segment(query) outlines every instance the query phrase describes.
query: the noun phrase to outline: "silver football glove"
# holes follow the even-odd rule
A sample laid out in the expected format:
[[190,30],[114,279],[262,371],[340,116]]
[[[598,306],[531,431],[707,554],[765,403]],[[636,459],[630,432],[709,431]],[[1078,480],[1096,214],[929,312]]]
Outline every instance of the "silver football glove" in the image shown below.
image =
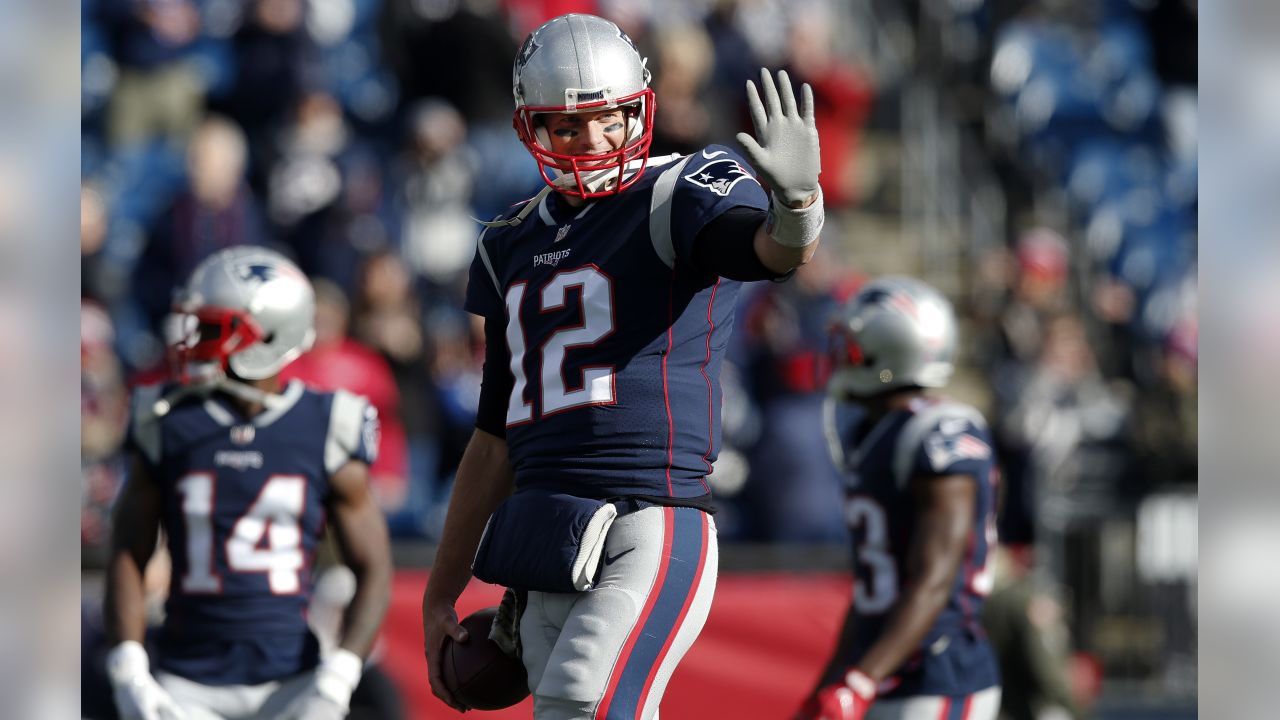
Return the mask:
[[819,140],[814,118],[813,91],[807,83],[802,85],[802,100],[799,108],[787,73],[779,70],[776,87],[769,70],[761,68],[761,81],[764,97],[763,101],[753,81],[747,81],[748,103],[755,130],[756,138],[744,132],[736,135],[754,168],[765,178],[775,194],[788,206],[798,205],[818,193],[820,168]]

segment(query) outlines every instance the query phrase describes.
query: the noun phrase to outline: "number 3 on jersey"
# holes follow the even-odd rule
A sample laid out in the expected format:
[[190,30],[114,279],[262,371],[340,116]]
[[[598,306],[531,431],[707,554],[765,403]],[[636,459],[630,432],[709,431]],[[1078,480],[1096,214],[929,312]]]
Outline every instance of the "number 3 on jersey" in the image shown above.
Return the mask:
[[[569,287],[580,287],[581,324],[557,328],[540,346],[540,415],[544,416],[583,406],[614,403],[615,399],[613,366],[587,366],[580,369],[581,379],[577,390],[568,390],[564,374],[564,366],[567,350],[596,345],[615,331],[611,279],[593,265],[557,273],[538,292],[539,311],[548,312],[565,308]],[[528,381],[524,368],[524,357],[527,351],[525,334],[520,314],[528,283],[522,282],[510,286],[505,297],[508,320],[506,338],[511,354],[511,371],[515,379],[505,422],[509,426],[533,420],[534,408],[524,395]]]
[[853,602],[858,610],[865,613],[881,613],[887,611],[898,598],[898,575],[897,566],[889,548],[888,524],[884,509],[872,499],[862,496],[854,496],[849,499],[845,508],[847,525],[856,533],[860,530],[864,533],[857,547],[856,560],[866,568],[867,572],[858,574],[855,584]]

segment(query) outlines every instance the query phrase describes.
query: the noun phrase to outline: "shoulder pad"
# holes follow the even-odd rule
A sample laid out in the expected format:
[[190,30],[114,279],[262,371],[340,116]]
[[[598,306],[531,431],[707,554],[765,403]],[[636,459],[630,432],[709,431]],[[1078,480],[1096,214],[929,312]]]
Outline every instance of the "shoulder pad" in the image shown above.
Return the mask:
[[149,463],[158,465],[161,455],[161,433],[160,416],[156,414],[154,406],[161,396],[164,389],[162,384],[139,386],[134,390],[130,415],[130,426],[128,431],[131,435],[133,443]]
[[667,267],[674,267],[676,256],[671,226],[673,201],[676,187],[684,168],[693,156],[688,156],[679,162],[672,164],[660,173],[653,187],[650,202],[649,224],[651,241],[658,256]]
[[376,453],[377,437],[366,438],[366,429],[371,425],[376,429],[376,411],[365,397],[339,389],[334,392],[332,401],[328,431],[326,438],[324,459],[326,471],[330,473],[335,472],[358,452],[363,444],[369,446],[369,453]]
[[985,431],[987,426],[984,418],[976,409],[966,404],[953,401],[943,401],[924,408],[912,416],[900,431],[894,451],[893,469],[895,479],[900,489],[906,487],[915,455],[927,434],[944,423],[953,422],[966,422]]
[[828,395],[823,399],[822,414],[823,429],[830,458],[841,474],[849,472],[849,461],[841,435],[838,417],[839,403],[834,397]]

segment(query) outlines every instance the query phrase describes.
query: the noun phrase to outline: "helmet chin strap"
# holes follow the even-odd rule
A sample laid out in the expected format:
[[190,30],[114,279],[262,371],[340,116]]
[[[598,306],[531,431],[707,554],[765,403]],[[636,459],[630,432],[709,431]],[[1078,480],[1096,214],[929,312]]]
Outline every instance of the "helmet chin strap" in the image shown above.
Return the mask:
[[278,407],[284,402],[283,396],[260,389],[229,377],[219,369],[213,372],[204,374],[204,378],[190,384],[185,384],[172,390],[154,403],[152,409],[157,417],[164,417],[180,400],[193,395],[204,395],[220,390],[240,400],[251,403],[259,403],[269,410]]
[[[618,168],[615,166],[581,173],[584,187],[590,192],[597,192],[604,188],[611,182],[617,182],[619,177]],[[564,189],[577,189],[577,181],[574,175],[552,167],[549,171],[555,175],[553,182],[556,187]],[[622,180],[624,181],[631,175],[638,171],[645,163],[645,158],[638,158],[627,163],[622,172]]]
[[[485,227],[508,227],[521,224],[553,189],[552,185],[546,185],[522,207],[514,217],[504,220],[485,221],[472,218]],[[619,170],[614,167],[583,173],[584,186],[591,192],[596,192],[610,180],[616,180]],[[554,168],[550,169],[557,176],[553,182],[555,187],[563,189],[577,189],[576,181],[573,175],[564,173]],[[630,174],[638,171],[646,160],[642,158],[630,161],[623,172],[624,179]]]

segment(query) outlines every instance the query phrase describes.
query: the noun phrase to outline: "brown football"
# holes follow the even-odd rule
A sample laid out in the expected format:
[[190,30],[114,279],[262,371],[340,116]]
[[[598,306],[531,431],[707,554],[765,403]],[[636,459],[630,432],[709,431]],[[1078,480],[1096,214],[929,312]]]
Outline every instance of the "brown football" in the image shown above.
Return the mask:
[[462,620],[460,624],[468,630],[468,641],[460,644],[446,637],[442,655],[442,674],[446,686],[453,695],[469,707],[480,710],[494,710],[508,707],[519,702],[529,695],[527,675],[522,662],[505,654],[488,636],[498,607],[491,607],[476,611]]

